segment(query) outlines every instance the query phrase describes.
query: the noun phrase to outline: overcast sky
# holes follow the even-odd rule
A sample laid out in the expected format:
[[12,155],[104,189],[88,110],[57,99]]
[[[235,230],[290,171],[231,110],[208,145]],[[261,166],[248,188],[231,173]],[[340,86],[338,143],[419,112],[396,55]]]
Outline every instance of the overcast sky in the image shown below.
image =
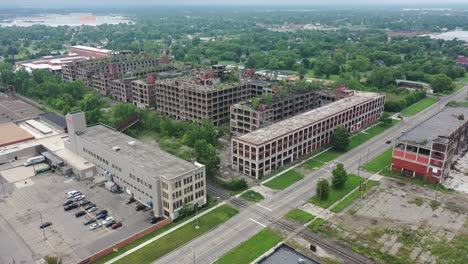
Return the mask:
[[447,6],[455,4],[468,4],[468,0],[285,0],[237,0],[233,1],[221,0],[139,0],[12,0],[0,0],[0,7],[32,7],[51,8],[74,7],[83,7],[81,8],[110,5],[111,6],[131,6],[154,5],[194,5],[198,4],[251,5],[332,5],[344,5],[348,6],[355,5],[399,5],[424,6],[431,6],[435,5],[442,6]]

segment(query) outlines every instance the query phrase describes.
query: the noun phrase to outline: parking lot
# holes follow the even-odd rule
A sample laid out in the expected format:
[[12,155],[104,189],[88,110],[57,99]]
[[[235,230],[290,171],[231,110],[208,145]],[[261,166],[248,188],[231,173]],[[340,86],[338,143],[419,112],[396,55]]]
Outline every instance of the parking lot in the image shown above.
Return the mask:
[[[11,182],[13,172],[21,173],[23,169],[9,170],[9,181],[0,176],[1,185],[0,190],[0,243],[3,247],[0,251],[0,263],[28,263],[32,260],[36,261],[47,255],[62,257],[64,263],[75,263],[129,236],[150,226],[149,220],[151,216],[150,211],[135,211],[136,203],[126,205],[125,200],[129,198],[125,193],[119,194],[112,193],[90,181],[76,181],[71,178],[66,178],[56,173],[49,172],[25,179],[20,175],[16,175],[22,182],[26,181],[34,183],[19,187],[17,182]],[[90,225],[82,225],[85,220],[96,216],[93,212],[79,218],[75,218],[75,213],[84,209],[81,207],[65,212],[62,205],[67,199],[67,191],[78,190],[101,210],[105,209],[117,221],[121,221],[123,226],[115,230],[103,226],[95,230],[89,230]],[[44,233],[39,227],[41,223],[41,214],[44,222],[52,222],[52,225],[44,229]],[[6,247],[9,243],[13,243],[17,246]]]

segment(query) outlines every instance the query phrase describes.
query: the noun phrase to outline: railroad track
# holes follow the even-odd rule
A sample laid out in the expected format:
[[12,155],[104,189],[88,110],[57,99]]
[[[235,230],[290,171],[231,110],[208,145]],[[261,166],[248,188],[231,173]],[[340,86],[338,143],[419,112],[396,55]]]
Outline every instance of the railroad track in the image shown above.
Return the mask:
[[321,247],[342,257],[346,262],[344,263],[366,263],[364,264],[377,263],[373,261],[363,256],[362,256],[366,261],[355,257],[342,250],[311,236],[302,230],[297,231],[295,227],[287,223],[283,222],[260,211],[252,207],[247,203],[243,200],[236,197],[228,196],[220,192],[213,188],[208,187],[207,185],[207,189],[211,192],[224,199],[236,205],[244,208],[258,215],[263,217],[273,223],[297,235],[299,235],[309,241]]

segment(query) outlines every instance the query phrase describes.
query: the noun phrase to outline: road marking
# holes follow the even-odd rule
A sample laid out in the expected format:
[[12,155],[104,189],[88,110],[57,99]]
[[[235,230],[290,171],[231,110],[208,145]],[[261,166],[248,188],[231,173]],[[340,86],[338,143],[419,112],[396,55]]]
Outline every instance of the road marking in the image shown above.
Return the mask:
[[255,204],[269,211],[273,211],[273,210],[258,203]]
[[267,226],[251,218],[249,218],[250,220],[264,227],[265,227]]

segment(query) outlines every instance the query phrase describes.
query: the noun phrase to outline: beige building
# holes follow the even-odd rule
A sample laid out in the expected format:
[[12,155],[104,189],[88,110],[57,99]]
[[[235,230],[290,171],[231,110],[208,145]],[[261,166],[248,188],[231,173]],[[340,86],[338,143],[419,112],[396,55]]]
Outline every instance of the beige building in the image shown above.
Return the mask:
[[127,193],[145,205],[152,207],[155,215],[176,218],[180,209],[187,204],[196,204],[200,206],[206,203],[206,182],[204,165],[197,163],[191,163],[165,152],[158,148],[141,142],[104,125],[100,124],[87,127],[84,113],[80,111],[66,114],[69,138],[65,143],[65,147],[92,163],[96,164],[97,172],[116,184]]

